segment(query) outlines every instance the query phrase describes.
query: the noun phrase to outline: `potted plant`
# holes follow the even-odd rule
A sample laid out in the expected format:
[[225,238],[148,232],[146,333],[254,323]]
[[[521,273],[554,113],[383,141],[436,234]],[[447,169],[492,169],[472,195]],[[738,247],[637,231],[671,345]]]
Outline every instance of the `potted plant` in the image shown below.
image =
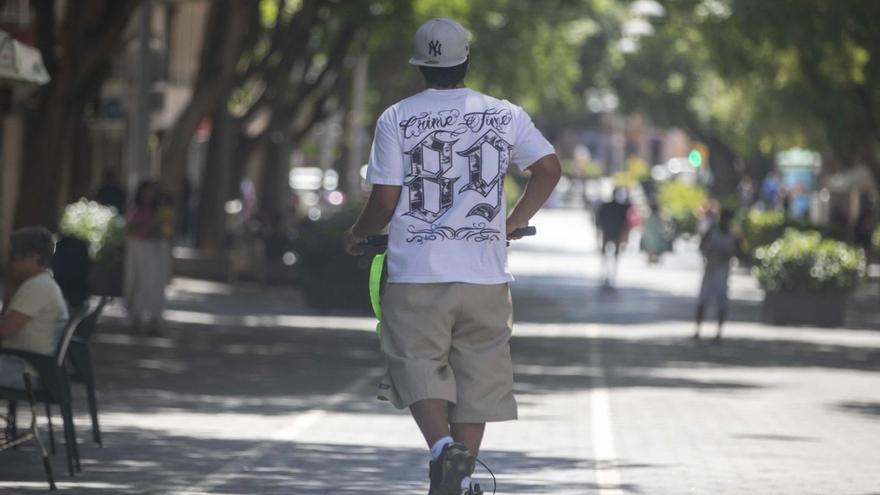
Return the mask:
[[706,191],[700,186],[680,181],[669,181],[662,184],[659,188],[657,199],[662,213],[672,221],[677,235],[686,234],[692,235],[697,233],[698,220],[697,212],[707,199]]
[[60,224],[62,234],[80,239],[88,244],[89,252],[92,262],[89,277],[89,285],[92,293],[96,295],[121,296],[123,288],[125,232],[125,221],[115,209],[84,199],[65,207]]
[[786,219],[784,213],[780,211],[765,211],[757,209],[750,209],[745,215],[741,222],[740,227],[746,250],[753,257],[757,249],[771,244],[783,235],[786,225]]
[[823,238],[816,232],[802,232],[789,228],[781,238],[769,245],[758,249],[756,253],[758,264],[756,269],[759,282],[765,291],[764,310],[764,322],[772,324],[796,324],[826,326],[839,326],[843,324],[847,297],[859,284],[864,264],[864,258],[861,251],[842,242]]
[[370,312],[367,265],[358,258],[347,255],[343,248],[343,232],[356,221],[360,205],[352,204],[340,211],[316,221],[307,220],[300,228],[294,247],[298,255],[297,271],[308,305],[321,311],[336,310],[352,311],[365,314]]

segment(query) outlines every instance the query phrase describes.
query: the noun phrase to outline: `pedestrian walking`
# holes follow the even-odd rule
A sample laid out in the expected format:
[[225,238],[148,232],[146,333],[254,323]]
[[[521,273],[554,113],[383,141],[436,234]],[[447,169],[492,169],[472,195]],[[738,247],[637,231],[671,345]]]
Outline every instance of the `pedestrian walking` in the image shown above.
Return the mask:
[[727,210],[722,210],[717,224],[709,229],[700,241],[700,250],[704,257],[705,266],[695,319],[696,327],[693,339],[699,339],[702,324],[707,306],[714,305],[717,312],[718,325],[715,341],[720,343],[723,326],[726,320],[728,308],[728,287],[731,259],[739,253],[740,239],[730,230],[734,212]]
[[618,186],[614,191],[611,200],[603,203],[599,208],[596,215],[596,222],[601,238],[600,242],[601,280],[603,287],[611,288],[615,285],[620,253],[625,245],[629,232],[629,212],[631,207],[626,189]]
[[[550,196],[562,172],[553,146],[540,134],[523,108],[467,88],[463,82],[470,62],[468,32],[454,20],[439,18],[424,23],[415,35],[415,54],[410,60],[423,74],[427,89],[388,107],[377,122],[366,179],[374,188],[357,222],[346,232],[345,247],[352,256],[362,253],[359,245],[367,235],[378,233],[390,224],[388,250],[388,282],[382,298],[381,346],[389,371],[380,385],[380,394],[400,409],[408,406],[430,449],[430,495],[470,494],[481,493],[470,481],[487,422],[515,420],[518,411],[512,391],[513,371],[509,348],[512,314],[509,283],[513,280],[507,266],[506,243],[513,230],[524,227]],[[504,196],[504,177],[511,165],[532,173],[521,199],[507,217]]]
[[113,168],[107,168],[104,172],[101,184],[95,194],[95,201],[102,205],[115,208],[118,214],[124,214],[126,201],[126,193],[124,188],[120,185],[117,174]]
[[158,185],[151,180],[141,181],[137,188],[133,205],[128,214],[125,265],[124,295],[134,331],[140,332],[146,324],[147,332],[154,334],[158,332],[165,301],[165,287],[168,281],[168,265],[166,243],[163,235],[167,233],[167,223],[160,212],[161,203]]
[[640,247],[642,251],[646,253],[649,264],[658,264],[661,256],[671,249],[671,244],[669,230],[664,219],[661,214],[660,208],[657,203],[650,204],[650,213],[644,224],[643,234],[640,241]]

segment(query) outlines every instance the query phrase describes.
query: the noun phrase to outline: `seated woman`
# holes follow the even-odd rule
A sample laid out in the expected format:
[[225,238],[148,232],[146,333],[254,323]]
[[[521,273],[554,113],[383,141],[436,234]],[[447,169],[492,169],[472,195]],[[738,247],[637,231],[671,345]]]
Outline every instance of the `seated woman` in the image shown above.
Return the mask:
[[[3,348],[20,350],[49,355],[53,355],[62,330],[69,317],[64,298],[48,267],[54,250],[54,241],[50,232],[42,227],[28,227],[14,232],[11,237],[11,254],[3,301],[3,308],[0,314],[0,344]],[[0,387],[24,388],[22,375],[26,368],[23,361],[12,356],[0,356]]]

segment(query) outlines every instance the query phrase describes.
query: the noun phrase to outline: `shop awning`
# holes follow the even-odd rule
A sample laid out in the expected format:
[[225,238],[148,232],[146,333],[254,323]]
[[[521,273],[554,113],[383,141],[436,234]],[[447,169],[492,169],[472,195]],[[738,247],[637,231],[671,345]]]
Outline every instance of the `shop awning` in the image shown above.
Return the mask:
[[50,82],[50,77],[44,65],[40,51],[35,48],[22,43],[14,39],[7,33],[0,29],[0,83],[20,83],[41,85]]

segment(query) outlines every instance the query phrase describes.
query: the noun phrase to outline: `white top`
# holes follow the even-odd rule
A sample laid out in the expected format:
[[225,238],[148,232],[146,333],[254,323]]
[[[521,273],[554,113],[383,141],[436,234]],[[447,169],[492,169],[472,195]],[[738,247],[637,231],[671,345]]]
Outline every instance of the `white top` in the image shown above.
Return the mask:
[[391,221],[389,232],[388,263],[389,281],[400,283],[432,283],[459,282],[481,284],[505,283],[513,279],[507,267],[506,242],[506,206],[503,188],[504,178],[510,164],[524,170],[543,157],[555,153],[554,148],[535,127],[527,113],[520,107],[466,88],[444,90],[429,89],[401,101],[387,109],[378,120],[367,173],[367,181],[372,184],[403,186],[401,198]]
[[737,238],[732,232],[723,232],[719,229],[713,228],[706,236],[702,243],[701,249],[705,257],[706,261],[707,270],[729,270],[730,266],[730,260],[737,255]]
[[9,306],[10,311],[15,310],[31,318],[28,322],[16,335],[11,338],[3,340],[3,346],[10,349],[15,349],[50,355],[54,354],[64,326],[68,319],[68,311],[60,289],[49,271],[44,272],[23,282],[11,299]]

